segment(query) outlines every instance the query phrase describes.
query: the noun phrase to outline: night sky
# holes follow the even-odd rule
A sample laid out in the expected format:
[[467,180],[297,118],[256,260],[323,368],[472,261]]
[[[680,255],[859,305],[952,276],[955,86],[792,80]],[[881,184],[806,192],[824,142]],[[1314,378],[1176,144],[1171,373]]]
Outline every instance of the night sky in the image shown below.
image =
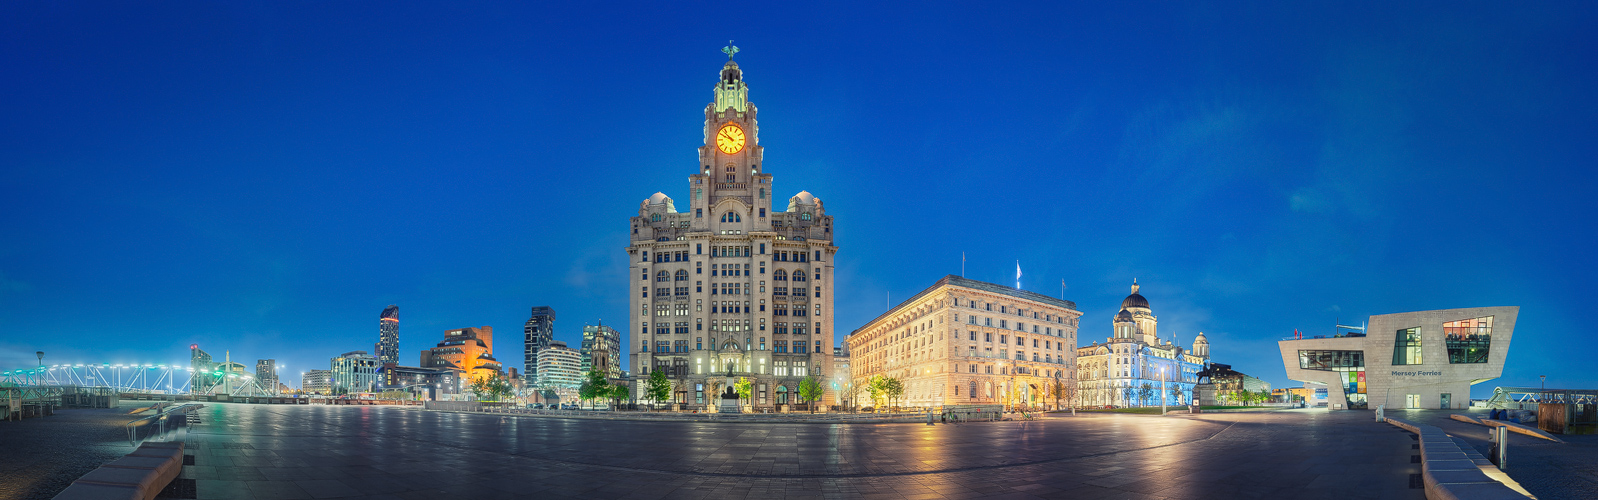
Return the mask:
[[970,278],[1012,285],[1017,260],[1028,288],[1078,303],[1083,343],[1109,337],[1114,313],[1136,277],[1166,336],[1186,346],[1200,330],[1211,339],[1214,360],[1288,387],[1275,342],[1297,330],[1316,335],[1379,313],[1514,304],[1522,307],[1504,378],[1475,386],[1478,399],[1499,385],[1598,388],[1590,329],[1581,326],[1593,303],[1598,139],[1598,3],[1399,5],[1289,2],[1234,6],[1173,4],[1060,6],[1057,10],[987,4],[821,5],[764,10],[742,3],[608,5],[588,11],[380,2],[7,2],[0,13],[0,368],[67,362],[186,363],[190,342],[253,367],[256,358],[277,358],[291,378],[349,350],[373,350],[383,306],[400,305],[402,363],[411,365],[450,328],[493,325],[501,362],[520,368],[522,327],[533,305],[557,308],[556,338],[576,344],[584,323],[627,324],[627,220],[656,190],[684,200],[725,45],[732,38],[761,119],[761,140],[779,199],[808,189],[837,217],[836,331],[848,332],[962,266]]

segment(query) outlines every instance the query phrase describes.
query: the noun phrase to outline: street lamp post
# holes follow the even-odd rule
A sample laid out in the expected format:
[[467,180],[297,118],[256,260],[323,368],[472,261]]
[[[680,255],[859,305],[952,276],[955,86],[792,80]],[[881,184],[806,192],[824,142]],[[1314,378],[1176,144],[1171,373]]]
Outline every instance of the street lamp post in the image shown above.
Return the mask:
[[36,351],[36,355],[38,359],[39,366],[39,370],[34,374],[35,382],[36,386],[43,386],[43,369],[42,360],[44,355],[44,351]]
[[1166,415],[1166,408],[1165,389],[1166,379],[1165,381],[1166,368],[1162,366],[1159,370],[1161,377],[1161,386],[1160,390],[1161,394],[1160,398],[1161,400],[1161,416]]
[[1541,384],[1539,398],[1539,402],[1545,399],[1546,387],[1546,375],[1539,375]]

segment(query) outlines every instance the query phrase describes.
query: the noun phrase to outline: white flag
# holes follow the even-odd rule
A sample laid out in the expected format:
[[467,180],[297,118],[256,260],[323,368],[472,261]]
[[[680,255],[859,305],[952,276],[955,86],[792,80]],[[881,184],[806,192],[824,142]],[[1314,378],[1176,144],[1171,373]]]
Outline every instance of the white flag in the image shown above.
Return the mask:
[[1016,278],[1017,288],[1019,289],[1021,288],[1020,281],[1022,274],[1021,268],[1018,260],[1016,263],[1017,266],[1016,271]]

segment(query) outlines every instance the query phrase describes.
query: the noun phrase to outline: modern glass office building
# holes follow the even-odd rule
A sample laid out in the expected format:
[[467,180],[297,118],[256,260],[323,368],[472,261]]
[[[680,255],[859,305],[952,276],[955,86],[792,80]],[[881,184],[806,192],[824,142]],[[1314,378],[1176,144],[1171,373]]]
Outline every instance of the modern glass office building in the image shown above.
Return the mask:
[[1463,409],[1469,406],[1471,385],[1497,378],[1502,374],[1519,307],[1509,306],[1424,311],[1371,316],[1365,332],[1281,340],[1279,346],[1288,378],[1326,387],[1328,409],[1364,409],[1384,405],[1388,409],[1419,408]]

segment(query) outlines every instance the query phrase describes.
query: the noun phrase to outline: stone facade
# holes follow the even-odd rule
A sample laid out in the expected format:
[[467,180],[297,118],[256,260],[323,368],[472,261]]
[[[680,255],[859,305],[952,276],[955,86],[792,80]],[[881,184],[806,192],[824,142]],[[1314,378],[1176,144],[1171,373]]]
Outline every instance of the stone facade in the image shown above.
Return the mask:
[[912,407],[970,404],[999,404],[1039,408],[1056,406],[1050,386],[1076,386],[1076,334],[1080,313],[1072,302],[1014,288],[949,275],[851,333],[845,340],[851,359],[850,368],[857,399],[863,407],[871,400],[863,388],[874,375],[898,379],[905,389],[900,405]]
[[[1094,343],[1077,349],[1079,391],[1078,404],[1085,406],[1142,406],[1159,405],[1162,399],[1169,405],[1188,404],[1192,398],[1192,390],[1197,381],[1197,374],[1209,360],[1209,343],[1202,332],[1198,334],[1191,349],[1183,349],[1173,340],[1163,340],[1158,337],[1157,320],[1146,298],[1139,294],[1139,286],[1134,280],[1130,294],[1122,303],[1120,310],[1112,321],[1113,335],[1102,343]],[[1165,392],[1160,393],[1163,379]]]
[[612,327],[601,325],[585,325],[583,329],[583,335],[581,343],[582,369],[584,376],[591,370],[598,369],[609,381],[621,380],[623,372],[620,363],[620,351],[621,347],[620,334]]
[[320,370],[315,369],[305,372],[302,377],[301,388],[305,394],[320,394],[325,395],[330,393],[332,385],[331,384],[332,372],[329,370]]
[[736,63],[728,60],[714,89],[715,100],[704,109],[704,145],[699,148],[696,173],[688,177],[687,211],[679,211],[674,200],[660,192],[643,201],[630,223],[631,244],[625,249],[629,258],[630,332],[623,346],[631,351],[631,372],[642,379],[652,370],[665,370],[674,382],[672,402],[698,406],[714,403],[715,389],[731,375],[754,379],[754,407],[772,407],[778,404],[777,392],[792,392],[806,375],[824,376],[831,363],[833,340],[833,221],[818,198],[803,191],[774,206],[774,177],[764,172],[763,149],[758,140],[757,108],[748,101],[748,88]]

